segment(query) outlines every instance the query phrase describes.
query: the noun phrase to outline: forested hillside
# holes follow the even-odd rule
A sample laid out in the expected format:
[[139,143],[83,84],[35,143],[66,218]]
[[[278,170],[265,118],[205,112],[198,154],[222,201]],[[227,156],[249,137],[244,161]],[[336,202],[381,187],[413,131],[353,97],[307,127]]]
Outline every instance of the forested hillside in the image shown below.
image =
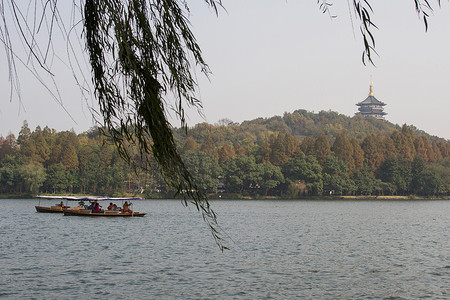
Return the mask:
[[[406,195],[441,196],[450,195],[450,141],[429,135],[405,124],[401,128],[386,121],[358,116],[350,117],[329,111],[316,113],[299,110],[270,118],[261,118],[237,124],[229,120],[222,120],[216,125],[201,123],[189,129],[187,135],[183,129],[174,129],[175,138],[186,165],[197,180],[199,188],[208,193],[225,193],[232,197],[267,195],[290,198],[312,195]],[[12,134],[0,138],[0,192],[4,194],[70,193],[108,195],[142,194],[147,197],[167,197],[174,193],[162,182],[156,163],[149,167],[152,172],[143,172],[128,166],[119,156],[113,145],[94,128],[85,133],[63,132],[38,127],[32,132],[25,121],[17,138]]]

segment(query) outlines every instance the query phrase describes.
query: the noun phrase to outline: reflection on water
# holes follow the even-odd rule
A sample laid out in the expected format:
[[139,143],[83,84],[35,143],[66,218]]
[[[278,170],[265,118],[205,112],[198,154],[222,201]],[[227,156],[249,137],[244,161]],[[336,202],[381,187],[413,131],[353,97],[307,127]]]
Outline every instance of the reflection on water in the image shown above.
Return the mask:
[[207,228],[194,208],[184,208],[179,201],[143,201],[135,204],[136,210],[149,212],[145,218],[106,219],[102,218],[65,217],[59,214],[43,214],[34,212],[35,200],[0,200],[2,207],[0,217],[0,297],[7,299],[258,299],[286,299],[295,298],[318,299],[450,299],[450,293],[450,201],[213,201],[226,242],[232,250],[221,253],[215,244]]

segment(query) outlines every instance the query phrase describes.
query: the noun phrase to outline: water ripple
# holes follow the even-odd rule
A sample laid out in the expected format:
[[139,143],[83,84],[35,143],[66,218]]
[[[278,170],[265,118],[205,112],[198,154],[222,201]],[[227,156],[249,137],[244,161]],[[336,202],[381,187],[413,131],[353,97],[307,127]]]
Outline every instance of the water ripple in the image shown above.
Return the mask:
[[119,219],[104,219],[73,217],[34,213],[35,200],[2,200],[3,209],[0,214],[0,298],[11,299],[288,299],[296,298],[305,299],[448,299],[450,295],[450,222],[448,201],[393,201],[352,201],[344,202],[322,201],[213,201],[221,226],[233,240],[225,240],[232,250],[221,253],[214,244],[207,227],[196,212],[182,207],[178,201],[142,201],[138,209],[151,213],[143,218]]

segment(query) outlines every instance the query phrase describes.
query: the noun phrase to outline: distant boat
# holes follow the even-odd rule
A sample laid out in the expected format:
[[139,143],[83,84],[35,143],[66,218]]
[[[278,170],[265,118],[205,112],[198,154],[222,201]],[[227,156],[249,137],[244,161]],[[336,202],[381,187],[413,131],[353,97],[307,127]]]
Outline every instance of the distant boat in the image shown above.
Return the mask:
[[[63,209],[70,209],[70,207],[63,204],[63,200],[65,200],[65,197],[57,196],[37,196],[35,197],[39,199],[39,205],[35,206],[35,208],[37,212],[46,213],[63,213]],[[60,200],[61,200],[61,204],[56,204],[52,206],[47,207],[45,206],[40,206],[40,201],[41,199]]]
[[63,207],[54,205],[56,206],[45,207],[43,206],[35,206],[37,212],[46,213],[63,213]]
[[[125,211],[120,208],[109,210],[100,210],[95,212],[91,206],[100,201],[109,201],[113,202],[118,201],[125,201],[138,200],[142,200],[143,198],[136,197],[118,198],[105,197],[85,196],[36,196],[39,200],[42,199],[61,200],[61,203],[48,207],[40,206],[40,200],[38,206],[35,206],[37,212],[48,213],[62,213],[66,216],[74,216],[72,215],[81,216],[104,217],[142,217],[147,214],[144,212],[137,212],[130,210]],[[78,206],[70,208],[70,206],[64,205],[64,200],[69,201],[78,201]],[[84,204],[85,201],[89,201],[91,205],[89,206]],[[132,205],[131,201],[129,205]]]

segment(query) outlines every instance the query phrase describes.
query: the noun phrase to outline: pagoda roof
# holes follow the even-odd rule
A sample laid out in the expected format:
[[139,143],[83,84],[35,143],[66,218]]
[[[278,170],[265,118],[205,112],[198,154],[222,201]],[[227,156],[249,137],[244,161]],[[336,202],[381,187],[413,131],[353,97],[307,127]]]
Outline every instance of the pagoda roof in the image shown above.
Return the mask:
[[368,112],[364,111],[360,111],[359,113],[363,115],[386,115],[388,114],[382,111],[369,111],[371,112],[367,111]]
[[365,112],[369,113],[374,112],[382,112],[383,110],[383,108],[381,107],[375,107],[365,106],[361,106],[358,110],[361,112]]
[[372,95],[369,95],[365,100],[356,104],[357,106],[368,105],[377,105],[382,106],[386,105],[386,104],[382,102],[377,99]]

